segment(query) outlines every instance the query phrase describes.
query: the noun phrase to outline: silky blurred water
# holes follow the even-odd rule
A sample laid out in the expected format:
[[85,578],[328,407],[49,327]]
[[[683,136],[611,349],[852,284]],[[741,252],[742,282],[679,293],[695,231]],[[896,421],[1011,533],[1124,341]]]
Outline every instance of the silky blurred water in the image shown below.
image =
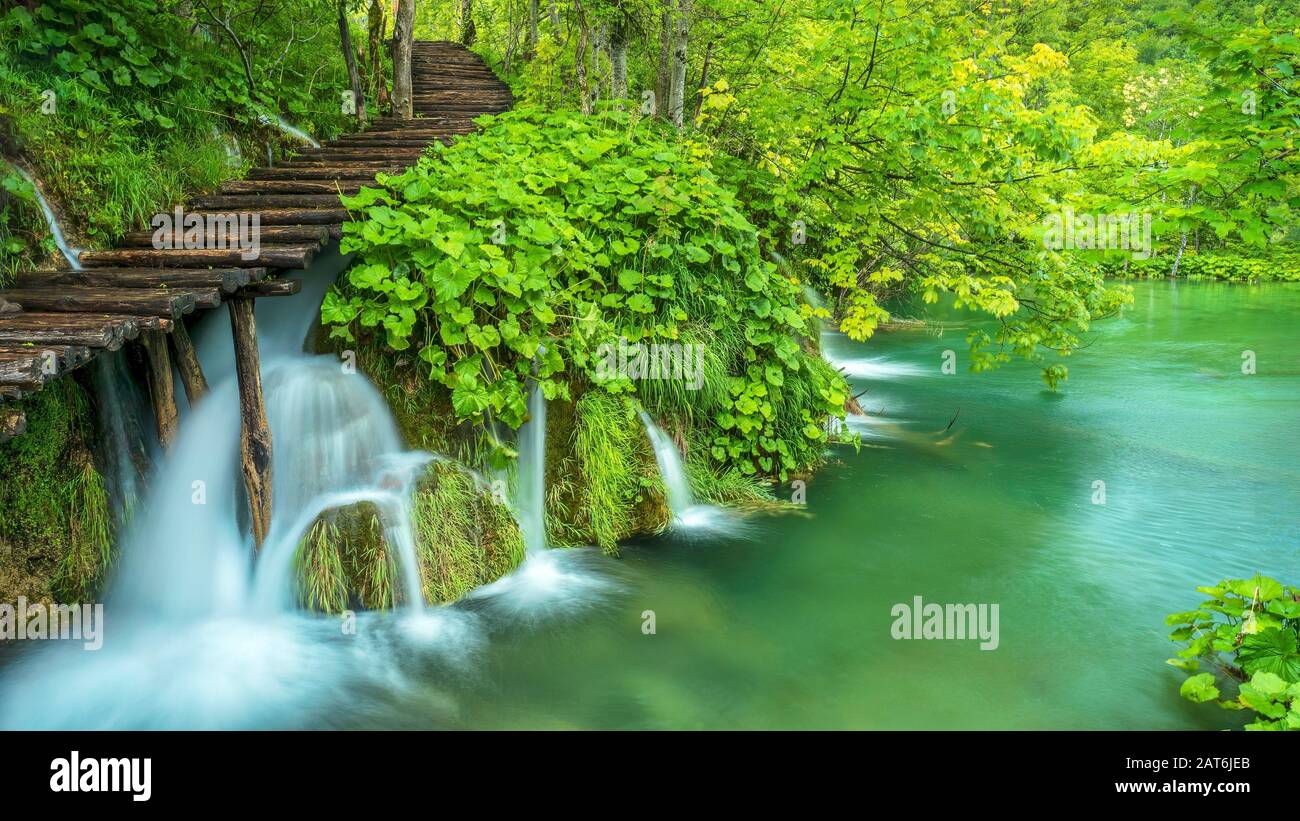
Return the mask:
[[[486,683],[463,694],[456,724],[467,727],[742,728],[1200,728],[1233,726],[1240,716],[1181,700],[1163,616],[1200,602],[1194,586],[1260,572],[1295,582],[1300,576],[1300,361],[1296,347],[1300,286],[1137,283],[1134,306],[1088,333],[1089,346],[1070,360],[1070,378],[1056,395],[1044,390],[1034,366],[1014,364],[994,373],[972,374],[966,368],[967,319],[950,313],[945,327],[882,333],[865,345],[827,334],[826,353],[847,371],[870,413],[860,453],[843,446],[808,484],[806,515],[769,515],[752,522],[754,539],[704,543],[672,534],[625,547],[620,565],[629,593],[586,619],[496,643],[485,651]],[[990,652],[964,641],[897,641],[890,638],[891,607],[919,595],[927,602],[1000,604],[1000,647]],[[945,349],[957,354],[957,373],[940,372]],[[1257,374],[1241,373],[1244,350],[1255,352]],[[643,634],[644,611],[655,611],[655,634]],[[1105,482],[1105,505],[1093,504],[1096,481]]]
[[[1059,393],[1044,391],[1034,365],[1015,363],[987,375],[967,371],[965,338],[972,320],[949,311],[924,328],[882,333],[864,345],[828,333],[824,350],[849,376],[871,416],[852,421],[863,447],[835,446],[806,487],[806,506],[786,513],[739,516],[733,526],[693,532],[680,528],[623,546],[620,560],[589,550],[535,550],[521,570],[449,606],[405,615],[361,614],[350,633],[337,620],[292,613],[189,621],[160,619],[128,630],[108,622],[100,658],[66,646],[5,689],[0,726],[540,728],[1208,728],[1240,725],[1240,715],[1182,701],[1163,616],[1196,605],[1195,585],[1261,572],[1295,583],[1300,579],[1300,360],[1295,349],[1300,286],[1138,283],[1134,307],[1092,329]],[[999,605],[999,647],[983,652],[975,641],[895,641],[890,608],[918,596],[927,602]],[[1253,350],[1258,373],[1242,374],[1242,353]],[[957,355],[956,374],[941,372],[945,350]],[[115,634],[132,644],[113,650]]]

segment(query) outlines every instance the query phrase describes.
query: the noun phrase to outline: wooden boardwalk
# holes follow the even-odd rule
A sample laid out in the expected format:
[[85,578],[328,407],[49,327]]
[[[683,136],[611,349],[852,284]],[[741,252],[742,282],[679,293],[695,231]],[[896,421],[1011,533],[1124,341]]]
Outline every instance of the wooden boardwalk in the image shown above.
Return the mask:
[[252,298],[295,294],[301,284],[290,276],[303,270],[351,217],[339,201],[339,193],[354,193],[381,172],[394,173],[414,163],[433,139],[446,141],[474,130],[474,117],[508,110],[512,101],[508,87],[473,53],[455,43],[419,41],[413,47],[414,120],[376,119],[363,132],[347,135],[316,148],[303,150],[276,168],[253,168],[245,179],[224,183],[218,194],[194,198],[184,206],[184,215],[259,215],[261,244],[254,256],[239,246],[238,227],[218,225],[197,248],[155,249],[153,230],[129,232],[115,249],[81,253],[82,270],[31,271],[19,274],[10,287],[0,292],[0,338],[0,402],[28,396],[49,382],[87,363],[102,351],[111,351],[138,337],[145,346],[156,378],[164,367],[168,387],[173,356],[188,393],[193,379],[203,383],[183,322],[184,315],[230,302],[245,305],[250,318]]

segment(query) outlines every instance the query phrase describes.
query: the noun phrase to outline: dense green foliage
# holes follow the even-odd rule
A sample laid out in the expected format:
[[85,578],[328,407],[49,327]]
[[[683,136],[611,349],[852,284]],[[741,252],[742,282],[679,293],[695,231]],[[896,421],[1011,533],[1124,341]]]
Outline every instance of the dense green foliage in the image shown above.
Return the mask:
[[[792,274],[824,291],[843,330],[854,338],[868,338],[887,316],[887,301],[903,292],[934,300],[945,292],[999,321],[995,333],[972,332],[972,369],[987,369],[1018,355],[1043,361],[1045,379],[1053,385],[1066,374],[1063,362],[1089,328],[1124,304],[1128,294],[1097,276],[1097,250],[1044,248],[1044,219],[1067,208],[1090,214],[1141,212],[1153,218],[1153,268],[1180,269],[1187,246],[1269,258],[1266,246],[1294,243],[1297,237],[1297,15],[1292,4],[1032,0],[991,4],[811,0],[758,6],[729,0],[657,3],[646,0],[591,0],[540,18],[538,42],[532,45],[524,1],[480,2],[475,5],[479,48],[509,72],[518,97],[547,107],[580,109],[621,89],[634,108],[662,89],[686,17],[684,131],[720,152],[714,167],[760,230],[762,248],[792,261]],[[613,59],[620,42],[626,50],[625,78]]]
[[[0,574],[4,589],[37,598],[51,596],[60,601],[89,601],[111,563],[112,515],[103,480],[96,467],[89,449],[95,433],[88,395],[78,382],[68,379],[56,383],[20,405],[29,420],[30,432],[0,445],[0,470],[4,471],[0,491]],[[50,580],[48,587],[23,578],[28,573]]]
[[[798,344],[811,312],[794,283],[761,257],[756,230],[710,169],[708,147],[676,139],[659,124],[611,110],[598,118],[520,110],[499,117],[482,132],[436,150],[416,167],[343,201],[368,217],[345,228],[344,249],[361,253],[343,288],[327,297],[321,315],[347,338],[355,327],[381,329],[391,349],[412,351],[427,365],[429,378],[449,389],[456,418],[482,420],[487,413],[515,428],[526,418],[526,384],[534,374],[548,398],[571,398],[575,380],[615,394],[637,392],[653,411],[677,414],[711,428],[710,452],[717,461],[749,473],[783,476],[820,458],[826,415],[842,415],[846,393],[842,379]],[[703,381],[696,392],[670,381],[649,382],[605,369],[601,346],[617,345],[643,343],[700,345],[706,353]]]
[[[1171,614],[1165,621],[1176,628],[1170,639],[1187,645],[1170,663],[1191,673],[1180,688],[1182,696],[1196,702],[1217,701],[1222,708],[1254,710],[1256,718],[1246,729],[1265,730],[1300,730],[1300,589],[1284,585],[1268,577],[1259,576],[1243,580],[1225,580],[1212,587],[1196,588],[1210,597],[1194,611]],[[1238,682],[1236,699],[1222,699],[1216,672],[1199,672],[1202,662],[1210,664],[1222,675]]]
[[[1194,280],[1272,281],[1300,282],[1300,251],[1274,247],[1268,254],[1223,252],[1185,255],[1180,263],[1179,276]],[[1169,261],[1162,259],[1132,260],[1111,258],[1097,263],[1104,276],[1143,278],[1170,276]]]
[[[347,127],[349,118],[340,112],[340,89],[348,88],[334,20],[334,3],[323,0],[286,4],[181,3],[176,0],[123,0],[110,4],[71,0],[43,0],[33,9],[0,7],[0,125],[0,153],[31,166],[79,245],[103,246],[194,191],[210,189],[268,152],[296,146],[270,123],[280,115],[317,136],[333,135]],[[32,198],[6,162],[0,162],[0,275],[54,250]],[[219,21],[228,18],[242,48],[236,48]],[[243,54],[247,51],[254,81],[246,78]]]

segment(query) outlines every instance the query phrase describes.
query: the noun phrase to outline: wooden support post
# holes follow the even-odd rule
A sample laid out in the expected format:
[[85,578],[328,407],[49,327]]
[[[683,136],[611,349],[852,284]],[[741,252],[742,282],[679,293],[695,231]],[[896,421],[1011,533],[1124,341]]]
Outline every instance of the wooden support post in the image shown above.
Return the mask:
[[241,459],[248,495],[255,546],[260,549],[269,531],[272,505],[272,436],[267,420],[260,374],[260,359],[258,351],[253,299],[237,297],[228,302],[232,326],[241,415]]
[[146,331],[140,338],[146,352],[149,366],[149,390],[153,406],[159,440],[164,449],[169,449],[175,438],[178,428],[178,416],[171,363],[167,347],[166,335],[160,331]]
[[193,409],[208,391],[209,387],[192,342],[183,322],[178,321],[175,325],[173,332],[169,335],[175,360],[189,405]]

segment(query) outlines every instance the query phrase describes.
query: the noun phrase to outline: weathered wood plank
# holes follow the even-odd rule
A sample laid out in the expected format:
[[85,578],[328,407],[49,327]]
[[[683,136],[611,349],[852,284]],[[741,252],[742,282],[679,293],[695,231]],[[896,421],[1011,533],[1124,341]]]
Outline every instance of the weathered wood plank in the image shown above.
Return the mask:
[[338,194],[302,194],[298,195],[268,194],[217,195],[194,198],[193,207],[198,210],[237,211],[257,211],[264,207],[271,208],[336,207],[339,203]]
[[268,280],[251,284],[243,288],[236,294],[240,297],[253,298],[288,296],[295,295],[301,291],[302,283],[301,279],[280,279],[276,280]]
[[[304,168],[286,168],[282,167],[253,169],[249,173],[249,180],[284,180],[288,181],[303,180],[333,180],[333,179],[358,181],[362,184],[372,184],[378,171],[371,169],[364,169],[353,167],[336,166],[334,167]],[[393,165],[381,170],[387,173],[396,173],[401,170],[400,166]]]
[[21,305],[28,311],[71,313],[91,312],[96,313],[126,313],[157,316],[174,319],[194,310],[197,305],[195,293],[180,290],[162,289],[151,290],[84,286],[49,286],[44,288],[9,289],[3,292],[7,298]]
[[[325,194],[337,196],[341,194],[355,194],[363,183],[354,181],[284,180],[237,180],[222,184],[221,193],[228,195],[254,194],[263,196],[273,194]],[[275,238],[266,234],[267,229],[263,229],[263,242]]]
[[124,288],[192,287],[215,288],[231,293],[251,281],[258,281],[265,277],[267,269],[263,267],[196,269],[172,268],[125,268],[105,267],[84,269],[80,271],[31,272],[19,273],[15,279],[15,288],[33,288],[55,286],[98,286]]
[[[259,209],[262,225],[326,225],[346,222],[351,219],[350,213],[340,205],[338,207],[317,209],[309,208],[273,208]],[[194,213],[214,213],[216,212],[196,211]]]
[[[180,267],[237,266],[244,262],[251,267],[298,269],[307,267],[319,249],[319,244],[295,244],[291,245],[260,245],[255,254],[237,249],[183,249],[171,250],[143,249],[120,249],[82,252],[80,259],[87,266],[160,267]],[[242,256],[247,253],[252,257],[246,260]]]
[[18,315],[0,318],[0,342],[82,346],[99,349],[117,350],[127,339],[137,336],[140,330],[138,317],[81,313],[75,314],[25,312]]
[[[314,242],[324,242],[327,237],[326,233],[304,226],[259,226],[258,235],[260,243],[281,244],[304,244]],[[150,231],[134,231],[126,234],[118,247],[154,247],[154,233]],[[203,247],[207,247],[221,241],[228,246],[236,245],[241,240],[236,231],[229,230],[218,234],[210,239],[205,238]]]
[[6,350],[0,350],[0,384],[25,384],[45,381],[48,377],[44,372],[41,355],[37,349],[31,349],[24,352],[14,352]]

